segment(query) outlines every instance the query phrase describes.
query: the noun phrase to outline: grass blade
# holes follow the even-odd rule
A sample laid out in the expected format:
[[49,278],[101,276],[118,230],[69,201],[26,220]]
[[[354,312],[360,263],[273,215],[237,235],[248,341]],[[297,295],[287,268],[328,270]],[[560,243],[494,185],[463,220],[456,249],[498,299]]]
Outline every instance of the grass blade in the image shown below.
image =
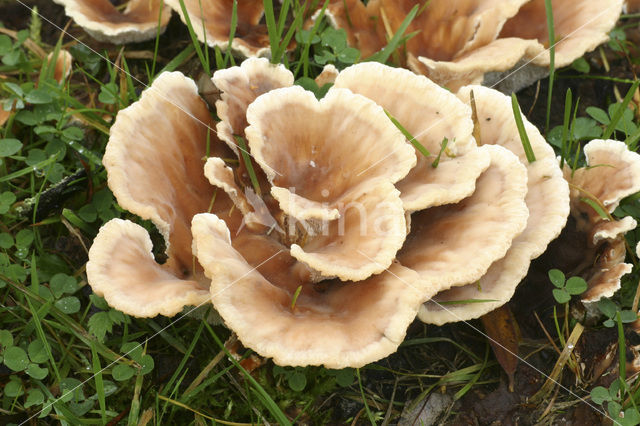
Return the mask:
[[154,47],[152,63],[150,74],[148,79],[150,83],[155,75],[155,69],[157,64],[157,60],[159,45],[160,36],[162,32],[161,30],[162,28],[162,16],[164,9],[165,3],[161,1],[158,15],[156,32],[156,36],[154,42]]
[[91,342],[92,362],[93,371],[96,389],[96,393],[98,397],[99,404],[101,417],[103,424],[106,424],[106,400],[102,375],[102,368],[100,362],[98,353],[94,342]]
[[275,64],[279,62],[277,55],[279,47],[279,38],[277,25],[275,19],[273,4],[273,0],[263,0],[264,14],[264,18],[266,23],[271,50],[271,62]]
[[463,299],[461,300],[441,301],[437,303],[440,305],[447,305],[468,304],[483,303],[494,302],[498,302],[498,300],[496,299]]
[[621,316],[620,311],[616,311],[616,317],[618,336],[619,367],[619,377],[622,384],[626,381],[626,352],[627,348]]
[[[281,57],[283,57],[287,47],[294,35],[298,30],[302,28],[303,20],[304,15],[301,10],[296,16],[289,29],[282,40],[277,52],[277,58],[279,63]],[[287,60],[286,55],[284,58],[286,63]]]
[[429,151],[409,132],[404,128],[400,122],[387,111],[385,110],[384,112],[394,125],[400,130],[410,144],[411,143],[423,156],[427,157],[431,155]]
[[374,417],[368,405],[362,384],[362,382],[359,368],[356,368],[356,374],[360,391],[364,406],[367,416],[369,420],[372,425],[376,425],[376,422]]
[[201,322],[188,348],[179,364],[175,370],[172,376],[169,380],[165,386],[165,390],[170,390],[174,382],[178,377],[181,373],[186,363],[190,357],[193,350],[200,337],[201,333],[203,329],[203,324]]
[[[226,66],[230,59],[232,65],[235,65],[235,63],[232,53],[231,55],[233,41],[235,37],[236,27],[237,29],[238,16],[237,7],[238,9],[238,4],[237,0],[233,0],[232,15],[230,23],[230,28],[229,39],[225,56],[224,61],[224,66]],[[216,54],[218,54],[218,49],[216,49]]]
[[134,394],[131,402],[131,406],[128,418],[127,425],[134,426],[138,424],[138,420],[140,408],[140,396],[142,385],[143,379],[142,368],[139,368],[138,370],[134,387]]
[[445,137],[441,143],[441,148],[436,158],[432,163],[432,168],[437,168],[439,164],[441,157],[442,153],[445,151],[448,144],[448,138]]
[[547,21],[550,57],[550,68],[549,83],[547,101],[546,121],[545,128],[545,133],[548,133],[550,124],[551,107],[552,99],[553,87],[555,76],[555,34],[553,10],[551,0],[545,0],[545,9]]
[[629,136],[625,141],[625,142],[629,148],[630,151],[636,151],[638,147],[638,142],[640,139],[640,128],[639,130],[634,133],[634,134]]
[[521,140],[526,157],[529,163],[532,163],[536,161],[536,158],[530,143],[523,121],[519,105],[515,93],[512,93],[512,105],[514,116]]
[[234,135],[234,137],[239,146],[241,155],[246,167],[251,181],[255,191],[258,196],[261,196],[261,190],[259,182],[256,174],[249,154],[247,148],[246,144],[244,140],[241,136]]
[[195,48],[193,44],[189,44],[188,46],[177,55],[162,68],[158,74],[158,75],[164,72],[174,71],[184,63],[190,59],[194,53]]
[[611,117],[611,121],[605,130],[603,134],[603,139],[609,139],[615,130],[618,123],[623,116],[625,111],[633,97],[640,84],[640,80],[636,80],[630,88],[622,102],[619,104],[613,117]]
[[387,45],[381,50],[367,59],[365,61],[373,61],[382,63],[386,63],[390,56],[397,48],[401,42],[406,41],[404,34],[418,12],[420,5],[415,5],[407,15],[398,29]]
[[191,38],[193,47],[194,47],[202,65],[206,73],[211,76],[209,64],[207,59],[204,54],[199,41],[195,32],[184,2],[184,0],[179,0],[182,14],[183,17]]
[[300,60],[297,65],[294,72],[294,76],[298,77],[301,66],[303,69],[303,76],[308,78],[309,70],[309,65],[310,57],[309,52],[311,45],[311,41],[317,33],[321,23],[324,18],[326,9],[329,3],[329,0],[325,0],[323,5],[314,22],[314,24],[310,31],[309,42],[304,44],[301,55]]
[[229,352],[213,330],[206,322],[205,324],[210,334],[220,348],[225,351],[228,359],[233,363],[235,367],[239,369],[252,387],[251,389],[258,395],[265,406],[278,422],[281,426],[291,426],[291,422],[260,384],[255,380],[251,374],[247,372]]
[[603,207],[593,200],[589,198],[583,197],[579,200],[587,204],[603,219],[609,221],[611,216],[607,214],[607,213],[603,208]]
[[569,140],[570,121],[571,117],[572,105],[572,90],[568,88],[565,99],[565,104],[563,124],[561,157],[560,164],[560,168],[562,168],[571,148]]

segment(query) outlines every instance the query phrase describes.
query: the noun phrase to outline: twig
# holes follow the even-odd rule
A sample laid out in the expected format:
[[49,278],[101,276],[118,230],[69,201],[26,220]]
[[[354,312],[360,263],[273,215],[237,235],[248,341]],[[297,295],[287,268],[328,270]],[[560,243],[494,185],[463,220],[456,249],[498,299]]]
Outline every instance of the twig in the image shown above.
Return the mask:
[[564,348],[551,373],[539,391],[530,398],[529,402],[536,403],[542,400],[556,385],[564,367],[571,355],[584,329],[581,323],[576,323],[574,328],[566,343]]

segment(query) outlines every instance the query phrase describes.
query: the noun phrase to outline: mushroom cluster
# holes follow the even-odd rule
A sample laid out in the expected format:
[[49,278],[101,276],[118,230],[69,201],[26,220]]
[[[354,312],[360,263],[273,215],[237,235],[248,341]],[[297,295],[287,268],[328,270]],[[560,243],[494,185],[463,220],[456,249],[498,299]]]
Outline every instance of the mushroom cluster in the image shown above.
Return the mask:
[[108,0],[53,0],[65,8],[65,13],[94,38],[100,41],[120,44],[132,42],[138,42],[151,39],[156,36],[158,31],[163,32],[169,22],[171,15],[170,9],[164,7],[162,0],[130,0],[122,11]]
[[[537,161],[527,161],[508,98],[496,91],[477,86],[463,88],[456,96],[422,76],[376,63],[363,63],[321,77],[335,82],[322,99],[296,85],[288,69],[253,57],[239,66],[215,72],[213,82],[222,94],[215,108],[220,121],[216,123],[192,80],[177,72],[161,74],[134,104],[118,113],[103,160],[108,172],[108,184],[122,207],[154,223],[166,241],[167,262],[156,263],[148,231],[133,222],[115,219],[103,225],[90,250],[87,274],[90,286],[112,306],[134,316],[174,315],[187,306],[210,302],[244,345],[284,366],[324,365],[331,368],[357,367],[394,353],[417,314],[424,321],[438,324],[477,317],[507,302],[535,257],[559,234],[569,213],[569,189],[551,149],[532,124],[525,123]],[[477,108],[476,127],[468,101],[473,91]]]
[[[157,33],[165,30],[171,17],[171,10],[176,11],[184,23],[188,20],[200,41],[225,49],[229,46],[229,37],[232,31],[232,18],[234,14],[234,2],[226,0],[183,0],[186,16],[179,0],[130,0],[122,11],[109,0],[53,0],[65,7],[65,13],[94,38],[101,41],[119,44],[144,41],[155,38]],[[231,49],[246,57],[266,55],[269,50],[269,41],[265,25],[261,24],[264,9],[262,0],[243,0],[238,3],[235,13],[236,23]]]
[[[519,82],[512,82],[512,91],[524,87],[547,73],[550,64],[549,41],[545,0],[431,0],[421,9],[405,31],[413,36],[406,42],[407,64],[412,70],[454,90],[466,84],[493,84],[504,79],[503,73],[517,67]],[[608,33],[614,26],[622,10],[623,0],[553,0],[553,11],[555,38],[555,67],[567,66],[608,39]],[[360,49],[364,58],[381,49],[398,30],[414,5],[415,1],[370,0],[366,6],[359,0],[333,0],[327,10],[327,16],[335,27],[345,28],[351,45]]]
[[627,249],[625,234],[636,228],[637,223],[630,215],[617,220],[611,215],[623,199],[640,191],[640,155],[629,150],[624,142],[609,140],[594,140],[585,145],[584,150],[587,166],[573,170],[565,164],[564,174],[571,187],[571,218],[566,230],[578,236],[577,242],[570,247],[574,254],[566,258],[577,258],[568,274],[584,276],[589,289],[580,297],[589,315],[597,311],[596,304],[602,297],[611,297],[621,286],[621,278],[632,271],[632,265],[625,263]]

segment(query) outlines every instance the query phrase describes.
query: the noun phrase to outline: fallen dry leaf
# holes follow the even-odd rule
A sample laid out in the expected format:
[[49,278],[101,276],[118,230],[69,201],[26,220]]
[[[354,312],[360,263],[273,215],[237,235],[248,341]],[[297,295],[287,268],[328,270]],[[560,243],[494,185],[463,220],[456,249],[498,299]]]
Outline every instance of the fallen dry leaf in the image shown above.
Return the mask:
[[509,379],[509,390],[513,393],[514,385],[514,376],[518,363],[518,356],[520,333],[518,325],[508,305],[505,305],[481,317],[486,332],[490,339],[490,343],[498,361],[506,373]]

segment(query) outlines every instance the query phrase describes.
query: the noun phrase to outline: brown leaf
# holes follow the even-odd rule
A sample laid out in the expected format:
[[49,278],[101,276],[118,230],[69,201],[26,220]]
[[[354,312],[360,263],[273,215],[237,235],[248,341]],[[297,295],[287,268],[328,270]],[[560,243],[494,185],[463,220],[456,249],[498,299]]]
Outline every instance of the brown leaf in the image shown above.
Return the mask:
[[15,105],[15,102],[9,110],[4,110],[4,103],[2,99],[0,99],[0,127],[2,127],[8,120],[10,116],[13,111],[13,105]]
[[481,317],[482,322],[484,326],[494,353],[499,363],[506,373],[509,379],[509,390],[513,393],[514,377],[518,362],[518,348],[520,337],[519,327],[511,311],[507,305],[505,305]]

